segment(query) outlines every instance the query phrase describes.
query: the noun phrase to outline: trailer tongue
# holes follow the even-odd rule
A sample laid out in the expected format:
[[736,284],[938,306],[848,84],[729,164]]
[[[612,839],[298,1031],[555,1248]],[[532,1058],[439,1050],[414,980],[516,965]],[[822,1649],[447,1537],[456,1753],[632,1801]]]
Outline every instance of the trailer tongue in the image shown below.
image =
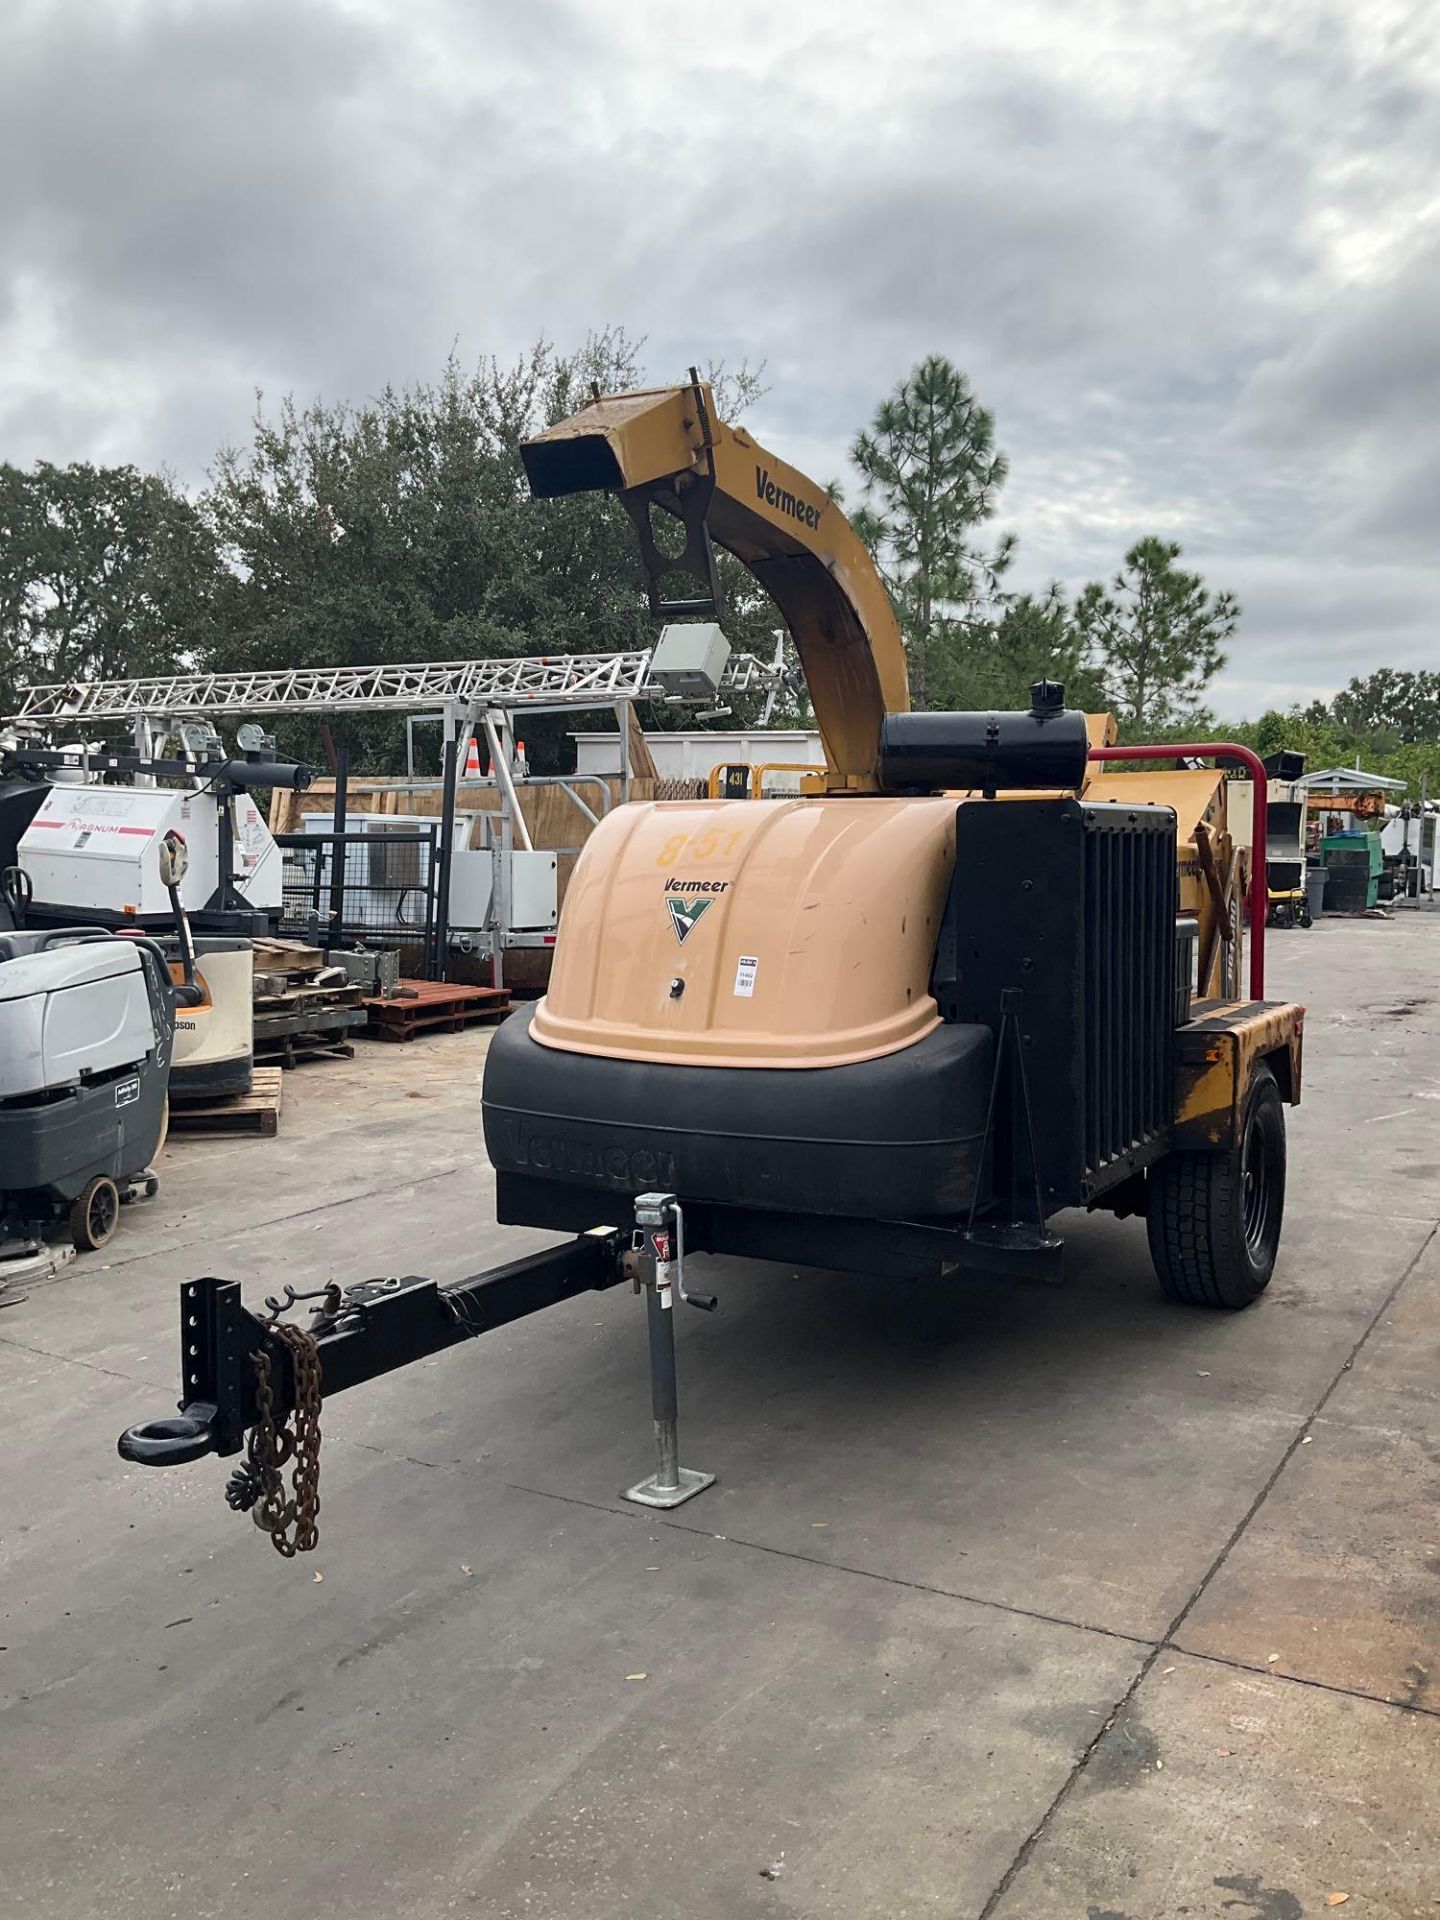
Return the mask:
[[[712,1485],[716,1476],[679,1465],[678,1402],[673,1313],[677,1303],[712,1313],[717,1298],[687,1284],[686,1211],[673,1194],[636,1195],[629,1229],[599,1226],[562,1243],[446,1286],[418,1276],[376,1278],[302,1294],[287,1286],[258,1313],[243,1306],[239,1282],[201,1276],[180,1287],[182,1394],[178,1413],[132,1425],[118,1439],[120,1457],[142,1466],[177,1466],[215,1455],[246,1454],[225,1488],[227,1503],[253,1518],[286,1558],[318,1544],[320,1411],[323,1400],[586,1293],[628,1284],[646,1300],[655,1469],[623,1494],[636,1504],[672,1509]],[[1006,1251],[916,1227],[913,1257],[925,1250],[933,1263],[944,1244],[951,1268],[1005,1269]],[[308,1308],[308,1326],[282,1317]],[[1014,1269],[1036,1271],[1027,1251]]]
[[[310,1549],[318,1542],[320,1399],[368,1381],[587,1291],[609,1289],[631,1275],[642,1284],[656,1263],[625,1247],[622,1235],[606,1228],[447,1287],[414,1276],[375,1279],[305,1297],[286,1287],[284,1299],[268,1298],[263,1316],[244,1308],[239,1283],[210,1277],[188,1281],[180,1290],[183,1396],[178,1415],[133,1425],[120,1436],[120,1456],[145,1466],[180,1465],[213,1453],[228,1457],[246,1449],[246,1460],[231,1477],[226,1498],[234,1509],[251,1512],[284,1556]],[[306,1329],[280,1316],[308,1299],[319,1299]],[[294,1458],[289,1493],[283,1485],[284,1468]]]

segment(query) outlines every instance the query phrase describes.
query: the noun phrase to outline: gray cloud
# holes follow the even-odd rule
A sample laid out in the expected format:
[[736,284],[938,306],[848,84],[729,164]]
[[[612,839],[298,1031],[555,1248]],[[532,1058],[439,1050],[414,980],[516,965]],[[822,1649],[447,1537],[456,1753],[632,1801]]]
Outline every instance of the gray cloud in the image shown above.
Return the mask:
[[0,24],[0,456],[162,461],[194,483],[218,442],[244,434],[254,388],[352,398],[434,372],[447,351],[513,353],[543,330],[564,342],[613,319],[646,336],[651,373],[669,378],[695,358],[767,359],[771,389],[753,424],[789,457],[823,477],[844,472],[847,442],[880,397],[925,351],[942,350],[968,369],[1013,459],[1001,520],[1021,532],[1024,584],[1104,574],[1140,533],[1164,530],[1247,607],[1221,707],[1310,696],[1378,663],[1434,664],[1440,462],[1431,442],[1440,390],[1440,46],[1425,5],[1289,0],[1258,15],[1240,0],[1176,0],[1159,15],[1108,0],[1077,13],[1057,0],[1015,0],[991,20],[923,1],[883,16],[864,0],[656,12],[621,0],[36,0]]

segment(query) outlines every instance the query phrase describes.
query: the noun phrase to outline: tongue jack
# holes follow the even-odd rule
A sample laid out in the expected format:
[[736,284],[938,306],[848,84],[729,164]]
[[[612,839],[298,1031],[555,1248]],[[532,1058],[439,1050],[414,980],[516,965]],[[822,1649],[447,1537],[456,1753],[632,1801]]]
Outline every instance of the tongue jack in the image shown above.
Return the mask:
[[715,1296],[686,1290],[684,1279],[684,1227],[682,1206],[673,1194],[646,1193],[635,1200],[636,1233],[626,1261],[635,1287],[645,1292],[656,1459],[655,1473],[623,1492],[626,1499],[651,1508],[675,1508],[714,1483],[715,1474],[680,1467],[678,1459],[678,1396],[673,1317],[673,1296],[705,1312],[716,1309]]

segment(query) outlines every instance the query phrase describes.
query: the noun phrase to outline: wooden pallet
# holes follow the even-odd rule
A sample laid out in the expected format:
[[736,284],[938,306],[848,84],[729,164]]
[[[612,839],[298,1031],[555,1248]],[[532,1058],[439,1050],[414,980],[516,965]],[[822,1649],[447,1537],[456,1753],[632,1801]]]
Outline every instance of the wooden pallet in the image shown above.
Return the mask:
[[459,1032],[472,1023],[497,1020],[509,1012],[512,1001],[506,989],[422,980],[401,979],[397,996],[364,997],[361,1002],[369,1017],[368,1036],[394,1042],[409,1040],[423,1033]]
[[354,1059],[355,1045],[343,1037],[343,1029],[320,1031],[302,1031],[275,1036],[266,1040],[256,1039],[256,1059],[271,1063],[285,1070],[295,1067],[301,1060],[318,1057],[327,1058]]
[[249,1094],[228,1096],[205,1104],[172,1106],[169,1123],[170,1133],[249,1134],[273,1137],[278,1131],[282,1101],[283,1075],[279,1067],[257,1066],[253,1072],[252,1090]]
[[360,1003],[361,989],[359,985],[315,985],[303,984],[287,984],[283,992],[255,992],[254,1001],[256,1012],[292,1012],[323,1011],[332,1007],[355,1007]]
[[283,1068],[294,1067],[298,1058],[313,1055],[351,1058],[354,1050],[345,1037],[347,1030],[364,1026],[367,1014],[361,1006],[318,1006],[282,1011],[256,1010],[253,1019],[253,1034],[256,1057],[279,1062]]
[[254,955],[254,968],[257,973],[278,972],[303,976],[320,971],[325,966],[325,956],[322,950],[297,940],[274,938],[257,938],[252,943]]

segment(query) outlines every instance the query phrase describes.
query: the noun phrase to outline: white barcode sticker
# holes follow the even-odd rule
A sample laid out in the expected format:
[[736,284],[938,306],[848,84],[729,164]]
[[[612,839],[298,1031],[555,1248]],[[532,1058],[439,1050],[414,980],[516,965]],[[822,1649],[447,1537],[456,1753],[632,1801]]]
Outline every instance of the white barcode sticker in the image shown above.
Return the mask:
[[757,972],[759,963],[757,957],[743,956],[738,959],[733,993],[735,997],[753,997]]

